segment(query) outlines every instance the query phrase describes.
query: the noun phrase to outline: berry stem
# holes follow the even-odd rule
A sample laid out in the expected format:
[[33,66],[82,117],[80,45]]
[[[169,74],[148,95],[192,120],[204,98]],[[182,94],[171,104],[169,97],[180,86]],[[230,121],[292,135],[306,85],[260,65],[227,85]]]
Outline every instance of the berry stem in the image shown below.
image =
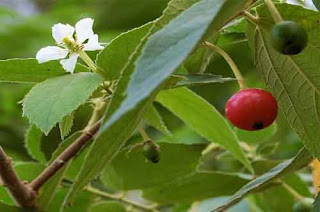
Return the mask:
[[229,55],[228,53],[227,53],[219,47],[211,43],[207,42],[205,42],[205,45],[211,49],[217,52],[224,58],[231,68],[238,82],[240,89],[244,89],[246,88],[245,81],[239,69],[233,60]]
[[140,126],[139,129],[139,131],[141,135],[142,136],[144,141],[147,141],[152,140],[148,135],[146,131],[144,130],[142,126]]
[[259,18],[253,15],[247,11],[243,11],[245,12],[243,13],[247,20],[252,23],[252,24],[257,25],[258,19]]
[[284,182],[282,182],[282,184],[287,191],[298,201],[302,200],[303,198],[303,196],[302,196],[295,190],[290,186]]
[[283,20],[283,19],[280,14],[276,7],[275,6],[272,0],[265,0],[265,2],[271,14],[271,15],[276,23],[282,22]]
[[143,210],[144,211],[158,212],[156,204],[148,206],[125,198],[123,195],[118,196],[101,191],[92,187],[86,187],[85,191],[86,190],[90,192],[99,196],[118,201],[131,205],[135,207]]

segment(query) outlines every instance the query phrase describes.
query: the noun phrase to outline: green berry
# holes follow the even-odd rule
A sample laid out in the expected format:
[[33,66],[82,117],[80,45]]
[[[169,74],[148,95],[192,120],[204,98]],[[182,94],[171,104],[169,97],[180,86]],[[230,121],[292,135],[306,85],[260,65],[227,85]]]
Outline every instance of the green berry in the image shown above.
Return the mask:
[[312,204],[314,200],[311,198],[305,198],[303,199],[298,202],[294,204],[293,211],[296,212],[310,212],[312,209]]
[[146,140],[143,144],[143,148],[142,151],[144,156],[153,163],[158,163],[160,160],[160,149],[158,145],[156,144],[151,140],[147,141]]
[[290,21],[283,21],[273,26],[271,31],[270,38],[271,43],[275,50],[279,52],[280,53],[287,55],[294,55],[298,54],[306,47],[308,40],[308,35],[306,31],[298,24],[294,22]]

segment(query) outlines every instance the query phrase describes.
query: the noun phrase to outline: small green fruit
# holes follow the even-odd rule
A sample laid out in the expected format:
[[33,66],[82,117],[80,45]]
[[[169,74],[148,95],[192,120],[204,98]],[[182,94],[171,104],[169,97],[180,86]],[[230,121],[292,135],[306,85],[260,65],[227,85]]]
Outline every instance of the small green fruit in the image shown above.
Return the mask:
[[143,144],[143,147],[142,152],[145,157],[153,163],[158,163],[160,160],[160,149],[158,145],[156,144],[151,140],[147,141],[146,140]]
[[294,22],[290,21],[283,21],[273,26],[271,31],[270,38],[271,43],[275,50],[276,50],[280,53],[287,55],[295,55],[299,53],[306,47],[308,40],[308,35],[306,31],[298,24]]
[[305,198],[303,199],[298,202],[294,204],[293,211],[296,212],[310,212],[312,209],[312,205],[314,201],[312,198]]
[[312,0],[314,5],[315,5],[315,6],[320,12],[320,0]]

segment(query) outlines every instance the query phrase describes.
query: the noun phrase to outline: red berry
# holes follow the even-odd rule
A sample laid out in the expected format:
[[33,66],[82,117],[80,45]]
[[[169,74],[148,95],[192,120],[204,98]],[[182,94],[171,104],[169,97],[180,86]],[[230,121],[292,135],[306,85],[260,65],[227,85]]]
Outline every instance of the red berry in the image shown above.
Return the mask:
[[238,128],[250,131],[259,130],[263,129],[267,127],[273,123],[276,118],[278,109],[277,103],[274,97],[268,92],[264,90],[258,89],[244,89],[234,94],[228,101],[226,105],[226,115],[231,122]]

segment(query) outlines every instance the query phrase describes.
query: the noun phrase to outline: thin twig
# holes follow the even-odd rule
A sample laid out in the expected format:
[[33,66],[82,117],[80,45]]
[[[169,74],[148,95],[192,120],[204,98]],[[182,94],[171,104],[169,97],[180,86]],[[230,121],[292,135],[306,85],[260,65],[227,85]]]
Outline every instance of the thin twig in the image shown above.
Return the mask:
[[282,184],[287,191],[298,201],[302,200],[303,198],[303,196],[302,196],[295,190],[290,186],[287,184],[283,182],[282,183]]
[[265,0],[265,2],[268,8],[271,15],[276,23],[282,22],[283,20],[279,12],[275,6],[272,0]]
[[87,143],[89,141],[95,136],[99,129],[101,125],[101,122],[97,122],[90,130],[84,132],[79,138],[60,154],[60,156],[55,159],[40,175],[29,184],[29,187],[35,191],[38,191],[45,182],[46,182],[53,176],[63,167],[65,166],[67,162],[75,156]]
[[217,46],[211,43],[207,42],[206,41],[204,45],[215,51],[221,55],[226,61],[229,65],[232,70],[238,81],[238,82],[240,89],[244,89],[246,88],[245,81],[239,69],[235,63],[229,55],[223,50]]
[[110,199],[116,200],[133,206],[141,209],[145,211],[158,212],[157,208],[156,210],[157,205],[149,205],[151,206],[144,205],[134,201],[124,198],[123,195],[119,196],[116,196],[99,190],[92,187],[86,187],[86,190],[90,192],[100,196],[103,197]]
[[36,192],[35,192],[27,186],[27,184],[21,181],[15,171],[12,165],[11,160],[5,153],[1,146],[0,149],[0,175],[3,182],[3,184],[8,190],[19,206],[24,207],[35,207],[36,205]]

